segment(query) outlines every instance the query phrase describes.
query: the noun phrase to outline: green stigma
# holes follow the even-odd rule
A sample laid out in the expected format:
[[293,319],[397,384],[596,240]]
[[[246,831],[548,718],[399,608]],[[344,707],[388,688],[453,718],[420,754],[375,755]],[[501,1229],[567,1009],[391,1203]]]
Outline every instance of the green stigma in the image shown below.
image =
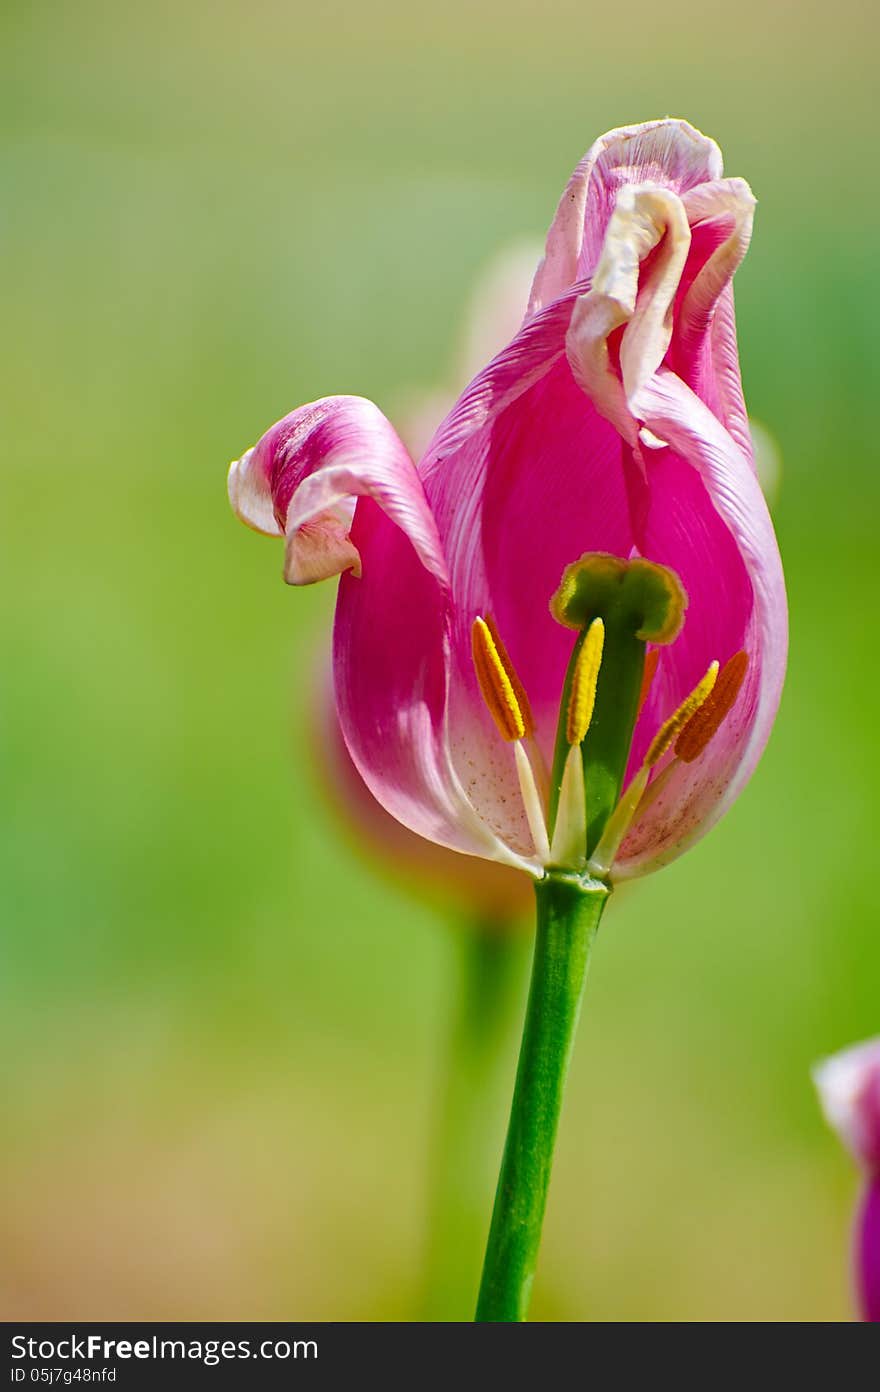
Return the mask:
[[624,560],[608,553],[597,552],[586,554],[565,569],[559,586],[550,603],[551,613],[561,625],[583,631],[597,616],[607,620],[613,614],[616,626],[627,629],[637,640],[659,644],[670,644],[681,630],[687,605],[687,596],[676,574],[666,567],[640,558]]

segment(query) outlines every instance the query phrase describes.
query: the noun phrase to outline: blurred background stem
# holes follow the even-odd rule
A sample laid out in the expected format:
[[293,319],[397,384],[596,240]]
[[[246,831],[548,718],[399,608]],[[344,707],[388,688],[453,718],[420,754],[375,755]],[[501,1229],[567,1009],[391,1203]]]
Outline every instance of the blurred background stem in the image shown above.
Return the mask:
[[503,1132],[504,1109],[514,1070],[513,1025],[524,971],[525,939],[506,922],[480,920],[459,933],[456,988],[432,1158],[428,1243],[422,1317],[431,1321],[470,1320],[488,1227],[497,1152]]

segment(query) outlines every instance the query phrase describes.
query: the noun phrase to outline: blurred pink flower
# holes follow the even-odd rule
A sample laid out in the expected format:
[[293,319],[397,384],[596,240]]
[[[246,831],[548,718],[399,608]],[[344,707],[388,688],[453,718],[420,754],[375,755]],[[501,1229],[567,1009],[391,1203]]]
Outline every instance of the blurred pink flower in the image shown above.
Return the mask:
[[326,688],[321,688],[325,698],[318,713],[317,775],[331,802],[333,812],[348,830],[353,850],[366,855],[385,875],[429,901],[458,911],[488,931],[503,929],[530,907],[532,898],[528,880],[508,865],[460,854],[414,833],[384,809],[369,790],[353,762],[344,741],[332,700],[326,701]]
[[880,1322],[880,1041],[879,1037],[833,1055],[815,1068],[814,1079],[825,1116],[857,1161],[865,1176],[855,1224],[853,1247],[854,1276],[860,1312],[864,1321]]
[[438,426],[454,405],[462,389],[517,333],[524,318],[536,267],[542,253],[541,243],[521,238],[502,246],[481,270],[467,303],[448,381],[424,390],[409,388],[401,395],[392,412],[397,431],[414,459],[425,453]]
[[[304,406],[273,426],[230,470],[230,500],[248,525],[286,539],[285,577],[296,585],[341,573],[334,636],[335,695],[345,742],[369,789],[388,811],[412,830],[444,846],[520,867],[537,876],[558,859],[550,840],[542,765],[550,761],[573,637],[547,610],[564,571],[586,551],[673,570],[688,599],[687,622],[655,640],[664,644],[635,724],[625,782],[631,802],[612,853],[614,877],[645,872],[674,858],[716,820],[744,786],[764,747],[778,706],[786,659],[787,617],[779,551],[757,479],[740,382],[730,281],[750,238],[754,200],[743,180],[723,178],[718,146],[681,121],[667,120],[613,132],[593,145],[563,193],[521,329],[467,388],[433,438],[418,469],[382,412],[360,397],[329,398]],[[707,696],[719,662],[724,664],[723,698],[687,757],[655,735],[691,691]]]

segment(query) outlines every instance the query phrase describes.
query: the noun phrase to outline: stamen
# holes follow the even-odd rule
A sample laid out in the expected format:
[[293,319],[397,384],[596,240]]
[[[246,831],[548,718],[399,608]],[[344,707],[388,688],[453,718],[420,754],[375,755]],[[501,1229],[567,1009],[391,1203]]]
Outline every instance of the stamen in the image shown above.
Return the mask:
[[661,796],[671,779],[674,772],[680,765],[680,761],[674,757],[650,782],[638,803],[636,811],[640,819],[644,814]]
[[644,763],[637,771],[608,820],[597,845],[588,863],[588,871],[598,878],[603,878],[610,871],[620,846],[629,828],[646,788],[651,769]]
[[525,727],[525,737],[530,740],[534,734],[534,721],[529,700],[522,683],[510,658],[505,645],[491,616],[486,616],[484,621],[490,633],[500,660],[506,672],[518,703]]
[[747,671],[749,659],[745,651],[740,651],[730,658],[721,670],[711,694],[682,730],[675,745],[675,755],[688,764],[698,758],[712,739],[730,711],[738,695]]
[[649,785],[639,803],[637,811],[640,818],[654,804],[664,791],[674,771],[680,764],[693,762],[701,755],[731,710],[741,687],[748,665],[748,655],[742,651],[734,655],[722,668],[710,696],[682,730],[675,745],[675,756]]
[[719,666],[717,661],[711,664],[703,678],[673,714],[664,723],[651,743],[641,767],[637,770],[607,821],[599,841],[589,860],[587,868],[592,875],[602,879],[611,869],[621,844],[643,802],[653,767],[658,763],[687,723],[700,709],[708,699],[716,683]]
[[531,734],[531,714],[526,703],[525,712],[519,698],[522,688],[506,652],[483,617],[476,617],[472,627],[472,653],[476,675],[484,701],[503,739],[509,742],[518,741]]
[[654,648],[646,653],[642,682],[638,702],[638,710],[640,714],[650,692],[656,673],[659,659],[659,649]]
[[579,869],[583,864],[586,854],[586,811],[583,761],[579,744],[572,743],[564,767],[549,858],[549,863]]
[[597,683],[602,657],[605,629],[603,620],[597,617],[587,630],[577,658],[572,676],[570,693],[567,711],[566,736],[570,746],[580,745],[589,730],[595,704]]
[[533,732],[527,735],[525,745],[541,800],[542,807],[546,808],[549,804],[550,790],[550,775],[543,752]]
[[544,865],[550,860],[550,847],[543,805],[529,758],[522,743],[518,739],[513,745],[519,784],[528,823],[535,851]]
[[656,765],[682,731],[684,727],[704,704],[714,688],[720,667],[717,661],[713,661],[702,679],[674,713],[663,724],[648,749],[644,762],[645,766],[650,769]]
[[[472,651],[475,670],[482,695],[503,739],[513,745],[517,774],[526,817],[536,854],[544,865],[549,861],[550,848],[543,800],[534,769],[522,741],[527,738],[533,744],[533,718],[524,690],[511,661],[492,621],[478,616],[472,625]],[[546,771],[541,760],[539,767],[546,782]]]

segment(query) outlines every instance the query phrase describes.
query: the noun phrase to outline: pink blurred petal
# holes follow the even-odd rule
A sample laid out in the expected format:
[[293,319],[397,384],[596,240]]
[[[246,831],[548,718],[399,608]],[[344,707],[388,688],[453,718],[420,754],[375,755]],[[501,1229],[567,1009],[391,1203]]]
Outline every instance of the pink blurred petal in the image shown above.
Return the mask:
[[880,1173],[873,1175],[865,1184],[859,1203],[855,1224],[853,1254],[854,1278],[861,1319],[866,1322],[880,1322]]
[[531,285],[543,250],[539,240],[519,239],[502,247],[482,270],[469,300],[459,349],[456,374],[459,385],[463,385],[480,371],[515,336],[522,324],[528,308]]
[[863,1170],[865,1178],[853,1229],[853,1272],[856,1294],[862,1319],[880,1323],[880,1036],[830,1055],[813,1069],[813,1076],[824,1115]]
[[822,1061],[812,1072],[825,1117],[858,1162],[868,1172],[880,1172],[880,1036],[843,1050]]
[[524,913],[532,900],[529,880],[514,868],[472,855],[458,853],[413,832],[383,808],[369,790],[351,758],[340,729],[335,700],[330,684],[325,680],[317,694],[315,729],[318,737],[321,782],[330,795],[334,813],[350,831],[352,846],[369,854],[370,861],[396,882],[403,882],[430,902],[451,903],[471,920],[477,915],[486,923],[503,928]]
[[462,331],[449,387],[407,392],[393,413],[401,436],[417,458],[424,454],[439,424],[454,406],[462,387],[515,336],[524,319],[535,268],[541,256],[541,245],[530,240],[519,240],[506,245],[482,268],[466,306]]

